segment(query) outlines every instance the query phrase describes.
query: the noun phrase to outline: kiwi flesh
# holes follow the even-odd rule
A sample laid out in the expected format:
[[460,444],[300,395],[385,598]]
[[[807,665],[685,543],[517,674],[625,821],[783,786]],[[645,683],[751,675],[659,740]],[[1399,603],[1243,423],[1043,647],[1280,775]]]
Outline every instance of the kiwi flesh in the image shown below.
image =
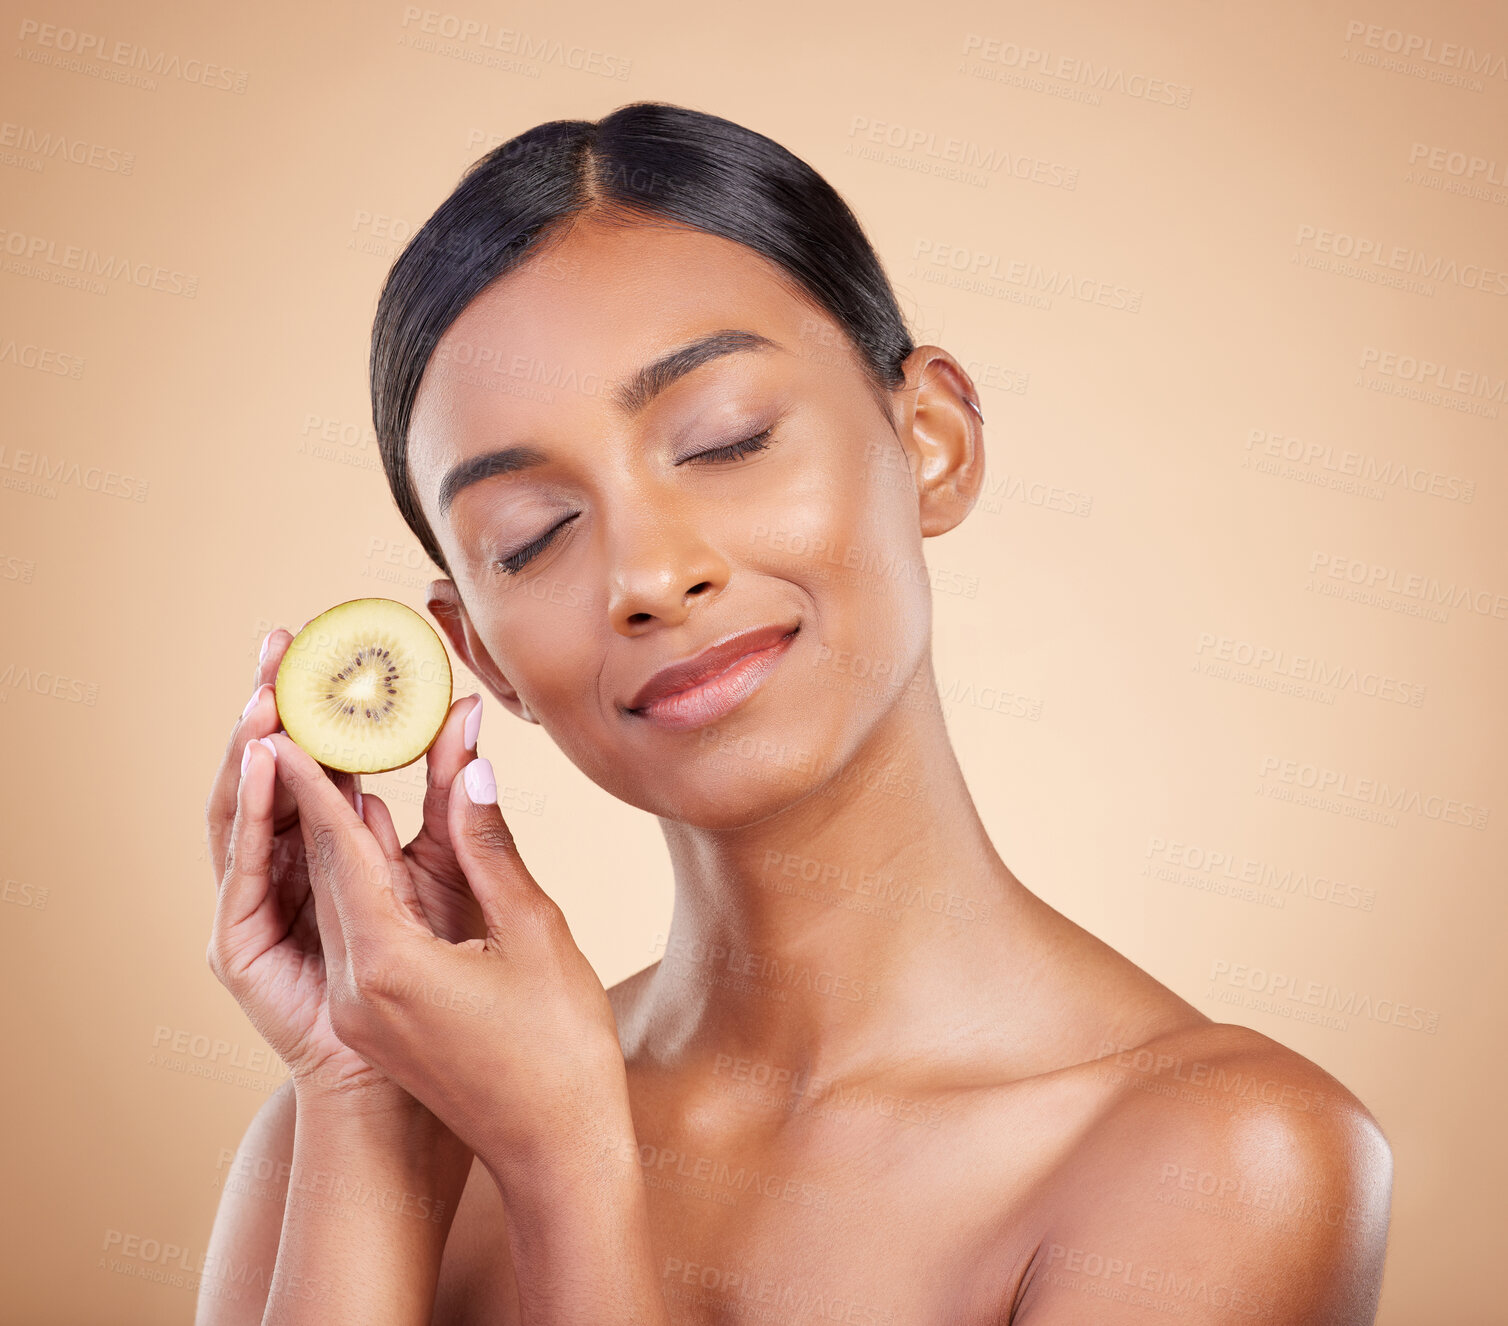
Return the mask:
[[452,671],[444,643],[426,620],[412,609],[390,598],[370,597],[342,602],[312,619],[295,635],[278,669],[275,684],[276,705],[285,732],[297,744],[327,768],[354,773],[378,773],[400,768],[420,758],[434,744],[452,701]]

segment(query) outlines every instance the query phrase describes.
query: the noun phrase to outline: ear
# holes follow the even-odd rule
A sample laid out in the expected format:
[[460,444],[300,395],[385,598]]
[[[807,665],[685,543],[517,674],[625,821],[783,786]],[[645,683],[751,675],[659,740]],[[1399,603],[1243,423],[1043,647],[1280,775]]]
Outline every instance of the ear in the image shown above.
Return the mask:
[[973,381],[949,352],[931,344],[916,347],[902,364],[906,385],[895,393],[897,433],[909,456],[920,503],[921,532],[924,537],[945,533],[955,527],[973,507],[984,478],[983,419]]
[[499,670],[477,634],[454,582],[448,579],[439,579],[429,585],[427,606],[444,631],[455,652],[472,672],[483,681],[491,692],[505,707],[526,721],[537,723],[518,694]]

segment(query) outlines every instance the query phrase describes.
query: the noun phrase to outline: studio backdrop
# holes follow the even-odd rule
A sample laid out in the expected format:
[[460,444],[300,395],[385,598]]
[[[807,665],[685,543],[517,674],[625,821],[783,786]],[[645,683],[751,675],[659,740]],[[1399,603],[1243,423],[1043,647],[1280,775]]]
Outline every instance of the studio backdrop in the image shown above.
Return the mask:
[[[1379,1323],[1479,1326],[1502,1320],[1504,708],[1508,603],[1508,10],[1473,3],[1238,6],[1195,0],[1143,4],[701,5],[59,3],[7,4],[0,92],[0,700],[7,1186],[0,1321],[29,1324],[190,1322],[211,1225],[242,1132],[286,1073],[204,961],[214,902],[203,806],[267,633],[355,596],[389,596],[422,611],[434,567],[392,506],[373,430],[366,363],[377,292],[403,246],[475,159],[528,126],[655,98],[719,114],[770,136],[818,169],[853,207],[894,283],[915,340],[949,349],[973,376],[986,420],[987,476],[973,512],[927,544],[939,689],[961,763],[999,853],[1026,885],[1217,1021],[1247,1024],[1312,1059],[1358,1095],[1385,1129],[1397,1167]],[[611,798],[489,695],[483,732],[522,855],[609,986],[663,954],[673,886],[655,819]],[[410,837],[424,789],[423,763],[368,779]],[[567,389],[543,364],[477,365],[537,401]],[[484,689],[458,664],[455,695]]]

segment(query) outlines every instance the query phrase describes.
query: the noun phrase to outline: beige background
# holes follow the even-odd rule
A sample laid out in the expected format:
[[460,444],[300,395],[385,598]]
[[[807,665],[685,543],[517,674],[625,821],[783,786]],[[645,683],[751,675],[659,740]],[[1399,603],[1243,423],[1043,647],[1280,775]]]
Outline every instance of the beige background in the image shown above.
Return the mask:
[[[1508,294],[1508,10],[1488,5],[975,4],[827,7],[781,0],[746,15],[709,6],[307,4],[7,5],[0,43],[0,389],[0,730],[4,743],[1,938],[8,1024],[2,1318],[15,1323],[187,1322],[228,1152],[282,1074],[202,960],[213,903],[201,808],[266,630],[369,592],[421,606],[430,570],[390,504],[371,431],[365,357],[377,290],[400,246],[485,148],[547,118],[594,118],[639,97],[684,102],[762,130],[824,172],[866,224],[922,339],[944,344],[975,371],[987,420],[990,480],[980,508],[927,552],[959,592],[937,594],[936,660],[960,757],[1001,854],[1026,884],[1213,1016],[1258,1027],[1331,1070],[1376,1112],[1397,1155],[1395,1206],[1380,1323],[1458,1326],[1502,1320],[1504,700]],[[669,917],[670,877],[654,820],[606,797],[532,728],[488,702],[491,757],[528,811],[510,817],[528,860],[608,984],[651,962]],[[1013,277],[1015,263],[1104,283],[1040,300]],[[424,32],[472,19],[512,31],[534,54]],[[409,832],[418,816],[414,771],[376,780]],[[74,245],[137,273],[76,282]],[[1276,977],[1325,992],[1331,1011],[1261,993]],[[1413,288],[1380,282],[1393,253],[1426,269]],[[1385,256],[1347,269],[1335,253],[1361,241]],[[1095,93],[1072,73],[1107,66],[1120,84]],[[977,262],[997,273],[981,287],[958,277]],[[1343,794],[1302,800],[1321,778]]]

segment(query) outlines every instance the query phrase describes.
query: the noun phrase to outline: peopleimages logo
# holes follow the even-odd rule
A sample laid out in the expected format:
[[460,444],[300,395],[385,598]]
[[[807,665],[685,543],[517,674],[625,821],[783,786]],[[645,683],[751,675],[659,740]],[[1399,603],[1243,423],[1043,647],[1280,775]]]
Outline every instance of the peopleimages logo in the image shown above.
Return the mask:
[[1206,665],[1209,660],[1235,664],[1256,673],[1268,672],[1277,678],[1291,679],[1326,689],[1351,692],[1372,698],[1417,708],[1424,703],[1426,687],[1378,671],[1361,669],[1349,664],[1333,663],[1320,656],[1296,654],[1268,645],[1202,630],[1197,637],[1195,658]]
[[[134,71],[241,94],[245,93],[248,76],[244,71],[193,58],[185,60],[176,53],[152,49],[130,40],[112,40],[105,36],[39,22],[34,19],[22,19],[18,36],[23,44],[16,52],[18,57],[80,72],[95,72],[83,61],[95,61],[127,67]],[[140,86],[155,88],[155,82],[137,80]],[[131,81],[112,77],[104,81]]]
[[1192,87],[1109,64],[982,34],[966,34],[963,44],[963,57],[1030,76],[1054,79],[1101,93],[1116,93],[1135,99],[1187,109],[1191,102]]
[[1494,377],[1490,372],[1446,365],[1424,356],[1369,345],[1362,348],[1360,368],[1377,374],[1431,386],[1450,393],[1484,398],[1497,403],[1508,401],[1508,375]]
[[[1292,974],[1216,958],[1211,969],[1212,997],[1223,1003],[1241,1002],[1236,991],[1246,991],[1245,1006],[1311,1021],[1321,1021],[1319,1016],[1304,1016],[1311,1008],[1346,1017],[1354,1017],[1433,1034],[1437,1032],[1439,1012],[1398,998],[1378,997],[1354,990],[1344,990],[1331,983],[1300,978]],[[1214,992],[1215,984],[1232,987],[1225,992]],[[1335,1029],[1346,1030],[1344,1022]]]
[[1324,229],[1305,223],[1300,225],[1294,242],[1297,250],[1307,250],[1316,255],[1329,255],[1352,263],[1404,273],[1409,276],[1479,291],[1496,296],[1508,295],[1508,271],[1485,267],[1479,263],[1458,264],[1455,259],[1398,244],[1389,245],[1380,239]]
[[[491,67],[511,67],[517,61],[529,61],[621,81],[628,78],[632,61],[616,54],[519,30],[449,12],[406,5],[403,10],[399,43],[438,54],[456,56]],[[512,57],[506,65],[501,62],[503,56]],[[450,43],[449,48],[436,38]]]
[[876,983],[811,967],[798,961],[782,962],[777,956],[741,949],[736,945],[728,946],[715,942],[660,935],[656,941],[656,950],[663,944],[665,966],[700,965],[723,969],[736,975],[746,975],[785,989],[809,991],[844,1000],[858,1002],[880,990]]
[[1393,460],[1384,460],[1372,455],[1347,449],[1337,449],[1333,444],[1276,433],[1260,428],[1248,430],[1245,448],[1248,457],[1256,450],[1259,454],[1385,488],[1405,488],[1417,494],[1469,502],[1474,498],[1476,484],[1474,479]]
[[1508,186],[1508,168],[1496,161],[1465,151],[1428,144],[1416,140],[1411,145],[1408,159],[1410,166],[1423,162],[1426,169],[1447,173],[1451,176],[1501,187]]
[[1489,810],[1469,803],[1372,778],[1354,778],[1347,772],[1268,755],[1262,761],[1260,777],[1273,780],[1273,784],[1299,788],[1322,797],[1329,796],[1386,809],[1391,812],[1413,813],[1429,819],[1481,829],[1487,826]]
[[782,1320],[842,1323],[846,1326],[897,1326],[896,1313],[891,1309],[862,1304],[837,1292],[805,1282],[786,1281],[747,1266],[731,1267],[710,1265],[667,1255],[662,1273],[664,1296],[706,1308],[711,1306],[754,1321]]
[[934,129],[871,119],[858,113],[851,118],[847,154],[974,183],[987,184],[991,175],[1002,173],[1016,179],[1072,190],[1077,188],[1079,168],[1033,156],[1028,153],[1015,153],[971,139],[938,134]]
[[1200,845],[1153,835],[1145,854],[1148,860],[1215,880],[1260,887],[1281,900],[1291,894],[1350,908],[1371,911],[1375,904],[1375,890],[1308,871],[1248,856],[1239,852],[1206,848]]
[[1300,1222],[1313,1222],[1350,1229],[1380,1229],[1386,1224],[1386,1213],[1360,1205],[1327,1201],[1318,1193],[1263,1181],[1244,1174],[1222,1173],[1187,1165],[1179,1158],[1169,1158],[1160,1165],[1158,1201],[1227,1218],[1237,1218],[1252,1224],[1291,1229]]
[[1183,1314],[1192,1302],[1240,1315],[1271,1317],[1277,1300],[1270,1295],[1223,1280],[1209,1280],[1199,1268],[1147,1265],[1112,1253],[1055,1243],[1047,1244],[1043,1275],[1048,1283],[1133,1303],[1139,1307],[1176,1315]]
[[1455,41],[1437,41],[1436,37],[1413,33],[1353,19],[1347,22],[1345,40],[1349,44],[1359,38],[1361,46],[1402,57],[1405,61],[1418,60],[1451,69],[1462,69],[1470,73],[1508,79],[1508,60],[1502,53],[1483,50]]
[[1353,385],[1378,393],[1404,398],[1466,414],[1492,419],[1499,418],[1501,407],[1508,398],[1508,376],[1494,376],[1489,372],[1445,365],[1423,356],[1404,353],[1373,346],[1365,346]]
[[[1302,1112],[1322,1113],[1328,1104],[1326,1094],[1311,1087],[1247,1073],[1222,1061],[1192,1059],[1102,1037],[1095,1059],[1102,1061],[1113,1060],[1113,1067],[1141,1074],[1141,1083],[1163,1086],[1176,1082],[1184,1088],[1198,1088],[1200,1092],[1159,1090],[1154,1094],[1177,1095],[1184,1099],[1214,1103],[1232,1112],[1238,1102],[1251,1105],[1274,1105]],[[1118,1081],[1137,1082],[1122,1073]]]
[[85,284],[96,293],[106,293],[101,281],[124,281],[142,288],[189,298],[197,298],[199,276],[120,254],[109,254],[84,246],[69,244],[60,248],[56,240],[49,237],[0,228],[0,253],[17,260],[17,264],[7,264],[6,270],[22,275],[35,275],[63,284]]
[[76,379],[81,378],[86,361],[81,357],[36,344],[22,344],[12,338],[0,339],[0,365],[6,364],[29,369],[51,375],[64,376]]
[[70,138],[66,132],[40,129],[10,121],[0,122],[0,146],[41,161],[60,160],[110,173],[133,174],[135,153],[79,138]]
[[1048,266],[1031,259],[1006,259],[999,253],[921,237],[916,240],[912,256],[912,273],[927,281],[938,281],[988,294],[1013,286],[1042,301],[1038,307],[1050,308],[1052,296],[1065,295],[1078,301],[1139,314],[1144,294],[1141,290],[1054,265]]
[[1311,555],[1309,570],[1314,581],[1323,576],[1368,591],[1386,591],[1429,604],[1465,608],[1480,615],[1508,620],[1508,595],[1479,586],[1441,581],[1432,576],[1402,572],[1396,568],[1314,550]]

